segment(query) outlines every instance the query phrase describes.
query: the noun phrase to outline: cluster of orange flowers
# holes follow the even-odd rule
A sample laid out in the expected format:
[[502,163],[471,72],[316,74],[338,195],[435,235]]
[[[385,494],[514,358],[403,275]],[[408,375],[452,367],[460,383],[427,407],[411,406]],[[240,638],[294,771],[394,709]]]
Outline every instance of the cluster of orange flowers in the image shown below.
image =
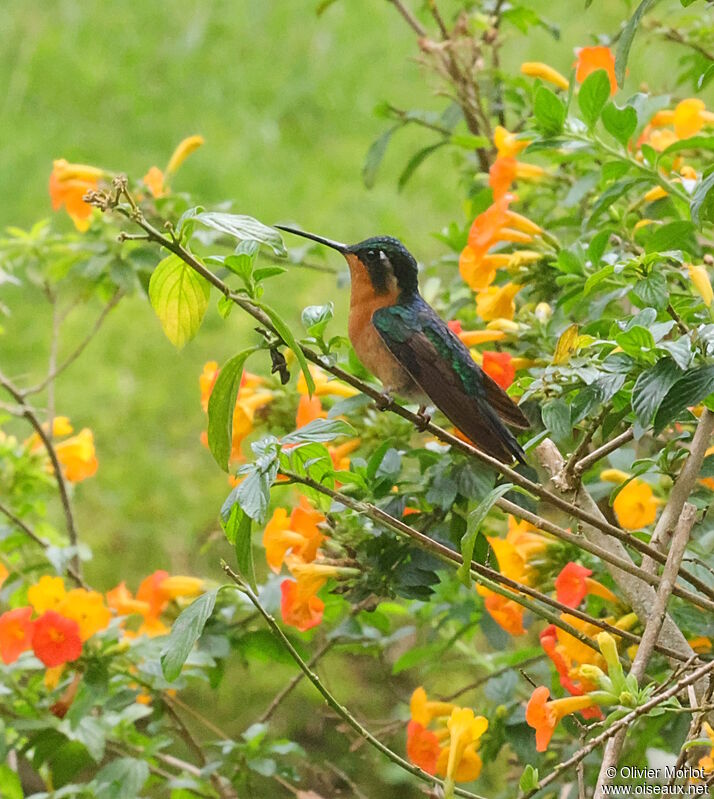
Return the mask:
[[[66,159],[58,159],[53,162],[53,167],[49,180],[49,192],[53,210],[57,212],[63,205],[78,231],[85,232],[91,224],[92,206],[85,202],[83,198],[88,191],[97,191],[101,182],[109,182],[113,175],[104,169],[84,164],[69,163]],[[204,140],[200,135],[194,135],[184,139],[175,149],[164,172],[155,166],[151,167],[143,179],[143,184],[154,198],[165,196],[169,191],[169,180],[190,154],[203,144]]]
[[[424,687],[418,687],[412,694],[410,705],[411,719],[407,726],[407,755],[411,761],[429,774],[442,776],[449,782],[468,782],[477,778],[482,770],[482,761],[478,753],[481,738],[488,728],[488,720],[483,716],[475,716],[473,709],[460,707],[448,702],[428,700]],[[433,723],[436,729],[429,729]]]
[[[202,591],[203,581],[192,577],[170,576],[165,571],[157,571],[143,581],[134,599],[123,582],[104,597],[99,592],[79,587],[67,590],[62,577],[45,575],[27,589],[27,605],[4,612],[0,617],[0,657],[5,664],[14,663],[23,652],[32,650],[37,658],[48,668],[54,668],[77,660],[82,653],[84,643],[97,633],[107,628],[113,616],[112,611],[118,616],[141,615],[142,623],[137,632],[125,631],[125,635],[130,638],[145,634],[151,636],[165,634],[170,630],[158,618],[170,601],[181,596],[194,596]],[[7,576],[7,569],[0,570],[0,585]]]
[[[486,537],[497,559],[500,572],[509,578],[525,585],[532,585],[537,575],[535,558],[544,554],[552,542],[526,521],[517,522],[515,517],[508,515],[508,531],[505,538]],[[524,608],[514,600],[501,595],[479,584],[477,591],[485,600],[485,608],[497,624],[513,636],[526,634],[523,624]]]
[[[83,428],[78,434],[71,436],[73,428],[67,416],[54,417],[52,424],[52,439],[64,438],[53,445],[59,462],[63,468],[64,477],[71,482],[80,482],[96,473],[98,466],[92,431],[88,428]],[[44,445],[39,434],[34,432],[24,443],[26,449],[32,453],[38,453],[44,451]],[[45,432],[49,432],[49,424],[43,425]],[[52,470],[48,458],[48,469]]]

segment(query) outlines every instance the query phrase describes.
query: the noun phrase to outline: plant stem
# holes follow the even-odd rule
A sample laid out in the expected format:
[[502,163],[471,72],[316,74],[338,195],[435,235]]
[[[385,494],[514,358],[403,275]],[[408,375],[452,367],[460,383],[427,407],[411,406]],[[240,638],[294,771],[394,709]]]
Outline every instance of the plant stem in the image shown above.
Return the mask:
[[[426,783],[442,787],[444,783],[439,779],[408,762],[372,735],[353,715],[349,710],[336,699],[302,658],[271,615],[267,612],[254,591],[223,561],[224,570],[240,591],[246,595],[266,621],[271,631],[290,655],[308,680],[314,685],[332,710],[350,726],[358,735],[399,767]],[[455,793],[467,799],[486,799],[481,796],[457,787]]]

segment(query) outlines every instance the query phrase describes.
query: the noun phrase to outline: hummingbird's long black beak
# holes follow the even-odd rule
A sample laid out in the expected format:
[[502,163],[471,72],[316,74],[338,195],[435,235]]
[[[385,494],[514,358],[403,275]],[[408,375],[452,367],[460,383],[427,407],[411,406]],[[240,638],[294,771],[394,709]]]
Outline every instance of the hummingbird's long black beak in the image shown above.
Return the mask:
[[274,225],[275,228],[312,240],[331,248],[343,254],[347,253],[348,246],[344,244],[304,231],[281,225]]

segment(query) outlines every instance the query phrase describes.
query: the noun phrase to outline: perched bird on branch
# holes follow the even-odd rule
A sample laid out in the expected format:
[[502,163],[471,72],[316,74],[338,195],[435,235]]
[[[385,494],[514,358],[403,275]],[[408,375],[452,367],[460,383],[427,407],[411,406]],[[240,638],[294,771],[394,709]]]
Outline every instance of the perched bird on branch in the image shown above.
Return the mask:
[[466,436],[484,452],[509,463],[514,457],[524,464],[525,454],[516,438],[506,425],[521,429],[529,428],[528,421],[516,404],[474,361],[466,347],[419,293],[417,262],[399,240],[387,236],[373,237],[354,245],[347,245],[296,229],[277,225],[279,229],[313,240],[340,252],[347,260],[351,277],[351,291],[348,330],[350,340],[359,359],[385,386],[385,400],[395,394],[420,403],[419,415],[426,420],[425,412],[428,402],[432,403]]

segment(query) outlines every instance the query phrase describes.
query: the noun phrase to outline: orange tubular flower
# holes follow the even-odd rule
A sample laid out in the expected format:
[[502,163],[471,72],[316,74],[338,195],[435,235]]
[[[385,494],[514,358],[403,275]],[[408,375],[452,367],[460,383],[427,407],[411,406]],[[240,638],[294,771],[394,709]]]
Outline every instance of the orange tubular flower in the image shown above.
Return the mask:
[[168,572],[161,570],[157,570],[143,580],[140,585],[136,593],[136,599],[149,605],[149,615],[157,618],[167,606],[169,599],[161,589],[161,585],[169,576]]
[[694,287],[706,306],[709,308],[714,300],[714,293],[706,266],[688,264],[687,266],[689,277]]
[[511,188],[513,183],[516,179],[525,180],[537,180],[545,174],[545,170],[539,166],[518,161],[510,156],[499,156],[489,169],[489,184],[493,191],[494,199],[498,200],[506,194]]
[[135,614],[146,615],[150,613],[150,603],[138,600],[134,598],[126,586],[125,582],[123,581],[106,594],[107,605],[119,615],[122,616]]
[[456,320],[452,320],[448,322],[449,329],[468,347],[472,347],[484,343],[502,340],[506,337],[506,332],[499,330],[478,330],[464,331],[460,321]]
[[46,667],[53,667],[76,660],[80,657],[82,649],[82,643],[79,626],[76,621],[67,618],[49,609],[34,624],[32,640],[32,647],[35,654]]
[[0,617],[0,657],[5,664],[10,664],[17,660],[20,655],[32,647],[32,640],[34,623],[31,621],[32,607],[22,607],[3,613]]
[[485,351],[483,355],[482,367],[484,372],[490,376],[499,386],[505,390],[512,384],[515,378],[515,369],[512,364],[512,358],[509,353],[501,352],[495,352]]
[[677,137],[681,139],[691,137],[695,135],[706,125],[711,125],[714,121],[714,114],[706,110],[706,107],[703,101],[697,98],[689,98],[681,101],[675,108],[672,121],[675,131]]
[[98,180],[105,174],[102,170],[88,165],[68,163],[64,158],[53,161],[53,168],[49,181],[49,191],[53,210],[56,211],[64,205],[76,228],[82,233],[89,228],[92,207],[83,201],[83,197],[89,190],[98,190]]
[[590,74],[598,70],[603,69],[607,72],[611,88],[611,95],[615,94],[617,90],[617,81],[615,75],[615,57],[609,47],[605,46],[581,47],[577,52],[577,58],[575,63],[576,69],[576,79],[578,83],[583,83]]
[[349,455],[361,446],[361,438],[351,439],[339,445],[329,445],[328,450],[335,469],[341,471],[349,471],[350,467],[350,460]]
[[152,166],[144,176],[142,180],[144,184],[154,198],[159,198],[164,196],[167,192],[165,184],[164,173],[157,166]]
[[530,77],[539,78],[544,81],[551,83],[564,91],[569,88],[569,82],[563,75],[553,68],[546,64],[541,62],[526,62],[521,65],[520,71],[524,75]]
[[302,394],[299,400],[296,417],[296,430],[319,418],[326,418],[327,414],[323,409],[320,398],[316,395],[310,397],[306,394]]
[[40,578],[38,582],[28,588],[28,601],[38,615],[42,614],[48,610],[56,610],[61,605],[65,598],[67,593],[62,578],[45,575]]
[[555,729],[562,718],[571,713],[582,710],[590,706],[592,702],[589,696],[578,696],[548,701],[550,693],[547,687],[539,686],[534,691],[527,705],[526,712],[526,721],[536,732],[536,748],[538,752],[546,751]]
[[481,594],[485,596],[485,607],[489,614],[498,625],[505,631],[514,636],[524,635],[526,631],[523,624],[524,608],[513,600],[479,586],[477,590]]
[[9,570],[5,566],[3,563],[0,563],[0,588],[4,582],[7,578],[9,574]]
[[600,583],[590,578],[591,570],[577,563],[569,562],[561,571],[555,581],[556,595],[557,600],[571,608],[575,608],[580,604],[587,594],[593,594],[612,602],[617,602],[617,597],[608,589]]
[[110,611],[105,605],[102,595],[95,591],[89,591],[83,588],[77,588],[68,592],[58,608],[58,612],[63,616],[76,622],[78,626],[81,640],[86,641],[97,632],[107,627],[112,617]]
[[207,412],[209,399],[219,372],[219,367],[217,361],[209,361],[204,364],[203,370],[199,378],[199,382],[201,405],[204,412]]
[[277,508],[274,512],[264,531],[263,540],[267,562],[273,572],[279,573],[288,553],[306,563],[315,560],[318,549],[325,537],[319,530],[318,525],[326,520],[324,516],[312,508],[305,497],[301,497],[299,506],[293,510],[289,518],[285,509]]
[[[73,428],[68,417],[64,416],[57,416],[52,421],[52,439],[69,435],[73,432]],[[31,452],[36,452],[44,449],[44,445],[38,433],[36,431],[24,441],[24,446]],[[49,424],[46,422],[41,425],[45,432],[49,432]]]
[[337,575],[337,569],[333,566],[311,563],[302,563],[297,560],[291,560],[288,567],[296,580],[284,580],[281,584],[281,612],[284,623],[294,627],[303,632],[321,623],[324,610],[324,603],[317,595],[318,591],[323,587],[329,578]]
[[407,734],[406,753],[410,761],[432,775],[436,774],[437,764],[440,752],[439,741],[437,736],[418,722],[411,720],[407,726]]
[[56,445],[57,458],[64,468],[65,478],[71,482],[80,482],[96,473],[98,466],[94,445],[93,432],[85,427],[79,434]]

